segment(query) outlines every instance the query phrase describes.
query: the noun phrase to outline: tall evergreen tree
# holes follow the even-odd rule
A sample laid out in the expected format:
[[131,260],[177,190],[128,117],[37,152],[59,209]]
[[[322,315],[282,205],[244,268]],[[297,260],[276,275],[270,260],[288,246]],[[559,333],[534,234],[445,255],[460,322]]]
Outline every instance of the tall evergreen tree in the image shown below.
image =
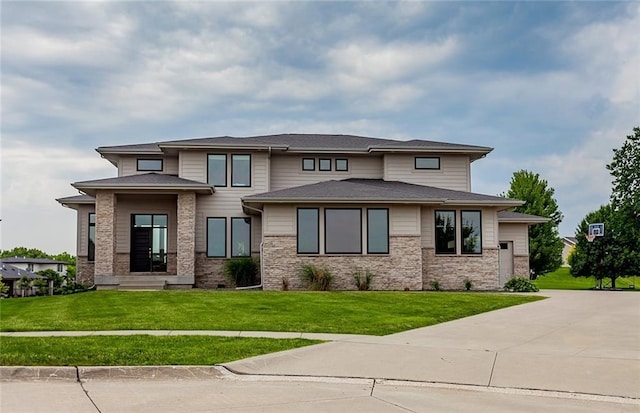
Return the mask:
[[529,227],[529,263],[533,279],[540,275],[556,270],[562,263],[562,254],[563,244],[558,232],[558,226],[562,220],[563,216],[554,197],[554,189],[549,186],[547,181],[540,178],[539,174],[524,170],[520,170],[513,174],[510,184],[510,189],[501,196],[526,201],[523,205],[514,209],[515,212],[530,214],[550,218],[550,221],[542,224],[533,225]]

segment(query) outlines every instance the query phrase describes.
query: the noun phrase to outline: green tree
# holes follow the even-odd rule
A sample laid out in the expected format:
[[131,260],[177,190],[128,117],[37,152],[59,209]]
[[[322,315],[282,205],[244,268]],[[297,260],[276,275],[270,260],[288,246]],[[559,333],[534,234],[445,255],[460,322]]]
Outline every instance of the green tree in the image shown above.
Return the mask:
[[[626,266],[622,251],[624,247],[618,242],[619,234],[613,222],[616,218],[616,211],[608,204],[601,206],[598,210],[588,213],[576,229],[576,237],[577,241],[574,253],[569,257],[570,271],[574,277],[588,277],[592,276],[602,285],[602,280],[607,278],[611,280],[611,287],[615,289],[615,281],[619,276],[628,275],[631,268]],[[605,236],[596,238],[591,242],[587,242],[588,227],[590,223],[605,223]]]
[[0,275],[0,297],[6,297],[9,291],[9,285],[4,283],[2,275]]
[[53,294],[59,294],[63,285],[65,281],[65,277],[56,271],[52,269],[47,269],[36,272],[40,275],[44,277],[44,284],[48,290],[49,281],[53,281]]
[[50,258],[52,257],[39,249],[22,247],[16,247],[10,250],[0,250],[0,258],[20,257],[31,258]]
[[520,170],[513,174],[510,184],[510,189],[505,193],[500,195],[525,201],[524,205],[514,208],[515,212],[535,215],[550,218],[549,222],[530,226],[528,231],[529,235],[529,263],[532,280],[548,272],[556,270],[562,263],[562,254],[563,244],[558,232],[558,226],[562,220],[563,216],[554,197],[554,189],[549,186],[547,181],[540,178],[539,174],[524,170]]
[[640,267],[640,225],[640,127],[634,127],[634,135],[628,135],[621,148],[613,149],[614,155],[611,163],[606,166],[613,178],[612,192],[610,197],[613,214],[609,227],[605,229],[605,233],[612,231],[616,234],[615,242],[619,245],[620,262],[618,271],[625,273],[637,272]]

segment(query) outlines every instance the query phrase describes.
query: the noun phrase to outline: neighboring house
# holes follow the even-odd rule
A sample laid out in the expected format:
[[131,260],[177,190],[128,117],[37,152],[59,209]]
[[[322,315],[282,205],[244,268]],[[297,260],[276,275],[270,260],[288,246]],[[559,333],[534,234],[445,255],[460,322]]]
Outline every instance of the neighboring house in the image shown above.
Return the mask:
[[375,274],[371,288],[383,290],[428,290],[436,280],[443,289],[462,289],[467,278],[477,290],[497,290],[513,275],[529,277],[527,226],[547,219],[504,211],[522,205],[522,201],[471,192],[471,163],[485,157],[493,148],[421,140],[401,141],[344,135],[316,135],[286,134],[243,138],[219,137],[97,148],[100,155],[117,167],[118,177],[72,183],[83,195],[57,199],[60,203],[77,211],[77,281],[87,284],[95,283],[98,288],[117,288],[132,284],[174,288],[216,288],[228,284],[221,270],[227,258],[250,255],[261,256],[261,285],[268,290],[279,290],[285,282],[292,290],[305,288],[297,274],[305,263],[328,268],[335,274],[334,289],[355,289],[352,272],[367,269]]
[[16,267],[27,271],[34,272],[50,269],[55,271],[62,275],[66,274],[67,266],[71,263],[49,259],[18,257],[8,257],[1,260],[7,264],[11,264]]
[[[44,277],[20,267],[11,264],[6,260],[13,260],[10,258],[8,259],[0,259],[0,273],[2,276],[2,282],[9,286],[7,295],[11,297],[21,296],[22,292],[18,286],[18,282],[22,277],[26,276],[31,279],[40,279]],[[36,286],[25,291],[26,296],[34,295],[37,290]]]
[[577,239],[574,237],[563,237],[562,240],[563,244],[562,259],[562,266],[565,267],[570,267],[568,260],[568,258],[571,252],[575,247],[577,243]]

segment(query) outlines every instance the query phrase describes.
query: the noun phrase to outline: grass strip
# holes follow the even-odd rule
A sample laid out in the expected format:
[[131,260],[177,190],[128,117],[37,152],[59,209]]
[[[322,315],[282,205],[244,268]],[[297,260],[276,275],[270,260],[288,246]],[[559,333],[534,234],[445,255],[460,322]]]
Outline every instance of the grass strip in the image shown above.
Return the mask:
[[384,335],[435,324],[541,299],[541,297],[509,294],[428,292],[286,292],[179,290],[150,292],[98,291],[62,296],[24,298],[0,300],[0,331],[81,331],[104,330],[212,330],[340,333]]
[[[541,276],[533,282],[541,289],[576,290],[586,290],[593,289],[596,284],[594,277],[572,277],[569,267],[562,267],[555,271]],[[616,278],[616,288],[633,291],[635,289],[636,291],[640,290],[640,277]],[[611,280],[605,279],[605,284],[609,285]],[[634,289],[628,287],[634,285]]]
[[316,340],[194,336],[162,336],[134,335],[130,336],[40,337],[1,337],[0,364],[4,366],[137,366],[160,365],[211,365],[321,343]]

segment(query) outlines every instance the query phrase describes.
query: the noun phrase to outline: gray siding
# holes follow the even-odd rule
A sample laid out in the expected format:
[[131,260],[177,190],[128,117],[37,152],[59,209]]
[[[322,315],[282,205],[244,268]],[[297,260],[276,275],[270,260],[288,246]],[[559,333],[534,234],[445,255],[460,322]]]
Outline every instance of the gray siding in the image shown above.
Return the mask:
[[514,255],[529,255],[528,234],[528,224],[502,223],[499,226],[499,241],[513,241]]
[[440,155],[440,170],[416,170],[414,167],[415,154],[384,154],[384,179],[391,181],[400,181],[422,185],[433,186],[448,189],[464,191],[470,191],[470,163],[468,157],[460,155],[456,156],[448,155]]

